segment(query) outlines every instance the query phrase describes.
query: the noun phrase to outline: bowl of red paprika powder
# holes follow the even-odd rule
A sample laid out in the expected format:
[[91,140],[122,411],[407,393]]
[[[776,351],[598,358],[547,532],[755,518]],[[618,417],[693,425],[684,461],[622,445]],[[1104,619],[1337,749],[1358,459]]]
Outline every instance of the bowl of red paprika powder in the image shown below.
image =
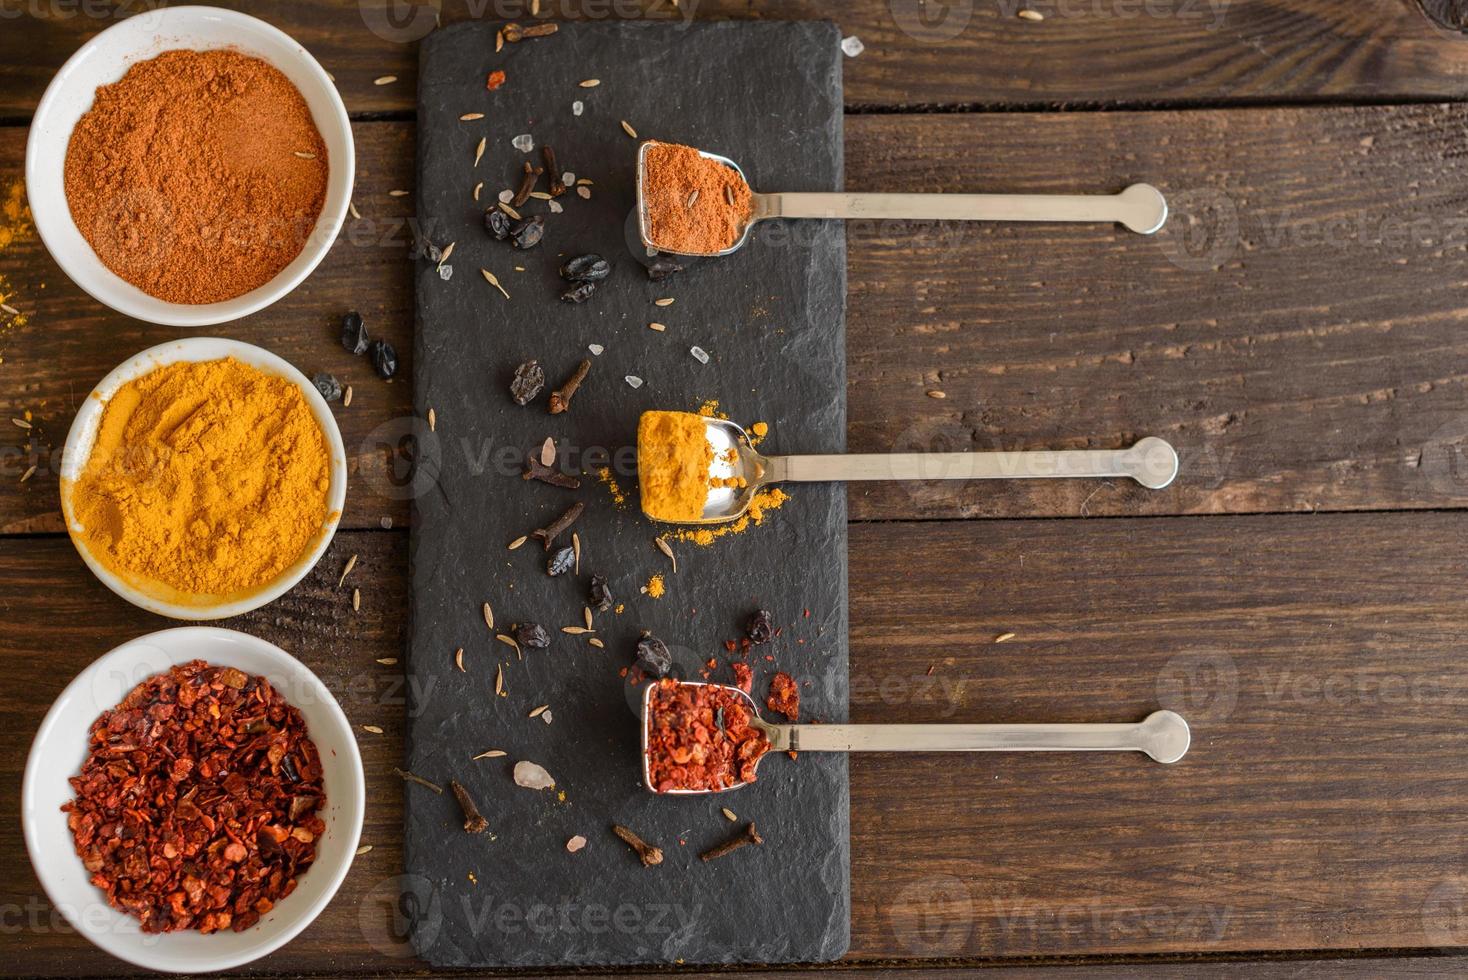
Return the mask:
[[147,970],[198,973],[236,968],[281,947],[305,929],[332,899],[356,857],[365,809],[365,781],[354,732],[326,685],[301,662],[267,641],[234,630],[188,626],[146,635],[122,644],[92,663],[67,686],[45,717],[30,748],[22,787],[21,814],[28,855],[50,902],[76,931],[113,956]]
[[121,21],[85,43],[55,76],[38,105],[27,139],[26,178],[35,228],[53,258],[79,287],[114,310],[144,321],[179,327],[224,323],[267,307],[299,286],[329,251],[346,218],[354,180],[354,148],[349,119],[333,81],[316,60],[287,34],[251,16],[218,8],[188,6],[152,9]]

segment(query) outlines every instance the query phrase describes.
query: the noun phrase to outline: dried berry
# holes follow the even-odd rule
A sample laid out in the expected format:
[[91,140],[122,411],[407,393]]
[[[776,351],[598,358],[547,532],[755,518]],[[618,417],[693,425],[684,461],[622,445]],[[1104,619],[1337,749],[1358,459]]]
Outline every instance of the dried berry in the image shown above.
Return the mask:
[[532,623],[522,623],[514,626],[514,637],[522,648],[544,649],[550,646],[550,637],[545,628],[538,624]]
[[665,256],[660,256],[647,265],[647,273],[650,280],[660,281],[674,274],[683,270],[683,266],[673,259]]
[[672,656],[665,643],[650,633],[644,633],[637,643],[636,650],[636,664],[643,672],[659,678],[663,677],[672,669]]
[[544,371],[535,359],[520,364],[516,369],[510,388],[511,395],[516,404],[524,406],[534,399],[544,387],[545,381]]
[[559,274],[564,279],[575,282],[596,282],[606,279],[611,273],[611,264],[602,257],[594,253],[589,253],[571,259],[560,267]]
[[589,281],[578,283],[560,294],[560,299],[565,302],[579,304],[584,302],[592,296],[596,288],[596,283]]
[[497,207],[486,210],[484,217],[485,229],[497,240],[504,240],[509,236],[511,229],[511,221],[507,215]]
[[371,342],[369,350],[369,356],[375,370],[379,376],[385,380],[389,379],[395,374],[398,365],[396,352],[390,343],[380,339]]
[[311,380],[313,385],[327,402],[332,402],[338,400],[342,397],[342,387],[337,379],[328,372],[320,372],[313,376]]
[[369,343],[369,338],[360,313],[353,311],[347,313],[342,317],[341,326],[341,343],[346,350],[355,355],[361,355],[367,351]]
[[589,604],[592,609],[598,612],[606,612],[613,606],[614,600],[605,577],[600,575],[592,575],[589,597]]
[[568,545],[556,550],[547,561],[547,573],[552,576],[558,576],[572,569],[576,561],[575,549]]
[[524,250],[532,248],[539,244],[544,234],[544,218],[540,215],[533,215],[516,222],[512,225],[509,232],[511,243],[515,248]]
[[745,634],[753,644],[763,644],[768,642],[774,637],[774,626],[771,613],[761,608],[750,616],[745,626]]

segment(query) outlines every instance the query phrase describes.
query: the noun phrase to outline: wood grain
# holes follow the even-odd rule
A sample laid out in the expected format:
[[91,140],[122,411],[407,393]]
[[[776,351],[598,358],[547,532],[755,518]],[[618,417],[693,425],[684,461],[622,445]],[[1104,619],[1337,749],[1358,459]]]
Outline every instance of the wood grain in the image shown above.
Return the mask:
[[[1468,122],[1468,105],[1046,114],[852,116],[847,123],[849,188],[923,191],[1115,189],[1140,179],[1165,189],[1176,213],[1154,239],[1107,227],[851,224],[848,335],[849,447],[852,451],[1032,449],[1122,445],[1148,433],[1169,438],[1182,453],[1182,477],[1165,492],[1094,482],[868,484],[850,489],[855,519],[1113,515],[1461,507],[1467,499],[1468,345],[1460,326],[1467,223],[1455,216],[1468,168],[1455,137]],[[355,471],[345,526],[372,527],[408,516],[389,466],[409,412],[406,383],[383,384],[335,343],[335,317],[354,306],[409,359],[409,204],[387,191],[411,186],[411,124],[359,123],[359,211],[319,271],[285,302],[221,331],[272,349],[308,372],[329,369],[355,388],[353,405],[337,411]],[[179,334],[112,315],[70,285],[33,239],[0,252],[0,270],[31,323],[0,335],[0,419],[35,411],[39,447],[60,447],[75,404],[111,367],[142,348]],[[60,530],[53,458],[20,451],[24,433],[9,426],[0,457],[0,531]],[[754,302],[733,328],[732,343],[751,343],[780,326],[778,297]],[[0,179],[19,174],[22,132],[0,128]],[[760,413],[756,396],[730,410]],[[43,464],[25,485],[18,479],[32,461]],[[780,443],[777,420],[771,450],[799,450]]]
[[[1086,0],[951,0],[857,0],[837,6],[811,0],[771,4],[732,0],[582,0],[544,1],[545,13],[592,19],[621,15],[677,25],[685,15],[719,18],[832,18],[867,47],[846,65],[846,99],[852,107],[1100,105],[1358,99],[1379,100],[1462,97],[1468,88],[1468,49],[1461,38],[1437,27],[1414,0]],[[433,26],[435,5],[423,0],[304,0],[228,1],[220,6],[243,8],[292,34],[335,76],[349,111],[359,114],[411,110],[416,82],[416,42]],[[54,72],[84,41],[124,17],[153,9],[152,4],[20,0],[0,6],[0,118],[28,117]],[[443,0],[442,19],[528,19],[529,0]],[[1021,6],[1045,15],[1040,23],[1016,17]],[[1441,0],[1427,0],[1436,15],[1454,6]],[[397,78],[388,85],[373,84],[385,75]]]
[[[852,761],[853,962],[993,962],[1017,957],[1458,947],[1467,945],[1460,843],[1468,829],[1468,781],[1457,774],[1468,740],[1468,687],[1459,670],[1466,514],[1408,513],[1214,518],[859,524],[851,536],[853,720],[862,721],[1092,721],[1140,717],[1161,704],[1179,709],[1193,723],[1194,750],[1172,768],[1129,756],[858,757]],[[345,533],[303,587],[236,625],[284,645],[326,679],[355,723],[383,726],[385,736],[361,736],[372,804],[364,840],[372,845],[325,914],[296,942],[256,966],[272,973],[406,969],[385,897],[399,871],[400,784],[387,771],[399,758],[404,707],[395,669],[373,661],[401,655],[405,601],[404,534]],[[29,738],[53,697],[87,661],[124,639],[168,624],[123,605],[87,575],[65,539],[44,536],[0,553],[0,591],[9,628],[0,638],[7,673],[0,683],[0,775],[18,787]],[[0,909],[38,917],[6,942],[14,972],[104,974],[114,965],[79,938],[52,926],[20,841],[17,793],[0,798]],[[363,589],[363,612],[354,616],[335,578],[349,553],[361,556],[351,580]],[[820,646],[793,647],[782,658],[816,664]]]

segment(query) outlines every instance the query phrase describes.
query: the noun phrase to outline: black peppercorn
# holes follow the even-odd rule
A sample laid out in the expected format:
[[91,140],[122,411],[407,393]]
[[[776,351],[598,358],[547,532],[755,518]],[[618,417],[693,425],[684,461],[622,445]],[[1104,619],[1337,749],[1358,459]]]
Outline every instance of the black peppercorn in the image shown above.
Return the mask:
[[570,259],[560,267],[559,273],[562,278],[574,282],[594,282],[604,280],[609,276],[611,269],[610,263],[598,254],[589,253]]
[[520,364],[516,369],[510,388],[511,395],[516,404],[524,406],[536,397],[544,387],[545,380],[544,371],[535,359]]
[[369,355],[374,368],[379,376],[385,380],[389,379],[395,374],[398,364],[395,350],[391,344],[381,339],[370,342]]
[[646,673],[659,678],[663,677],[672,669],[672,656],[665,643],[648,633],[644,633],[637,643],[636,650],[636,665]]
[[751,615],[746,623],[745,630],[746,635],[752,643],[758,644],[768,643],[774,636],[774,627],[771,612],[761,609]]
[[584,302],[592,296],[596,288],[596,283],[591,281],[578,283],[560,294],[560,299],[565,302],[579,304]]
[[361,355],[367,351],[369,343],[369,338],[360,313],[353,311],[347,313],[342,317],[341,326],[341,343],[346,350],[355,355]]
[[342,398],[342,387],[337,379],[328,372],[319,372],[311,378],[313,385],[327,402],[332,402]]
[[507,215],[497,208],[491,208],[485,212],[484,219],[485,228],[496,240],[504,240],[510,235],[511,223]]
[[515,624],[514,631],[514,638],[522,648],[543,649],[550,647],[550,637],[545,628],[538,624],[532,623]]
[[589,597],[589,604],[592,609],[598,612],[608,611],[613,605],[614,601],[605,577],[600,575],[592,575]]
[[547,561],[547,574],[551,576],[557,576],[571,570],[575,564],[575,549],[570,545],[564,546],[553,553]]
[[533,215],[519,221],[512,225],[509,233],[512,246],[518,249],[529,249],[539,244],[544,234],[544,218],[540,215]]

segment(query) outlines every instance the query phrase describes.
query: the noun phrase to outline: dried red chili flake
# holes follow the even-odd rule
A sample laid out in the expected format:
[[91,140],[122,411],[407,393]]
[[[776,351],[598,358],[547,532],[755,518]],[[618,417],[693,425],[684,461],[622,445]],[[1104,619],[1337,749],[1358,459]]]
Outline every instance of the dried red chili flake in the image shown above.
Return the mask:
[[799,705],[799,690],[793,678],[785,672],[777,672],[771,679],[767,705],[771,710],[784,714],[792,723],[798,719]]
[[649,700],[648,725],[649,771],[653,788],[659,793],[674,790],[716,790],[755,780],[756,763],[771,748],[764,734],[749,724],[752,713],[741,697],[719,686],[682,684],[669,678],[659,680]]
[[506,73],[502,70],[494,70],[489,73],[487,79],[487,88],[490,92],[496,90],[504,84],[506,80]]
[[77,798],[63,805],[79,856],[112,906],[140,918],[143,932],[246,930],[296,888],[298,875],[311,866],[325,823],[316,815],[325,802],[321,761],[300,714],[264,678],[194,660],[137,685],[118,706],[100,715],[89,730],[90,751],[79,774],[69,780]]
[[753,674],[752,669],[747,663],[739,662],[732,662],[731,666],[735,677],[735,686],[747,693],[752,693]]

